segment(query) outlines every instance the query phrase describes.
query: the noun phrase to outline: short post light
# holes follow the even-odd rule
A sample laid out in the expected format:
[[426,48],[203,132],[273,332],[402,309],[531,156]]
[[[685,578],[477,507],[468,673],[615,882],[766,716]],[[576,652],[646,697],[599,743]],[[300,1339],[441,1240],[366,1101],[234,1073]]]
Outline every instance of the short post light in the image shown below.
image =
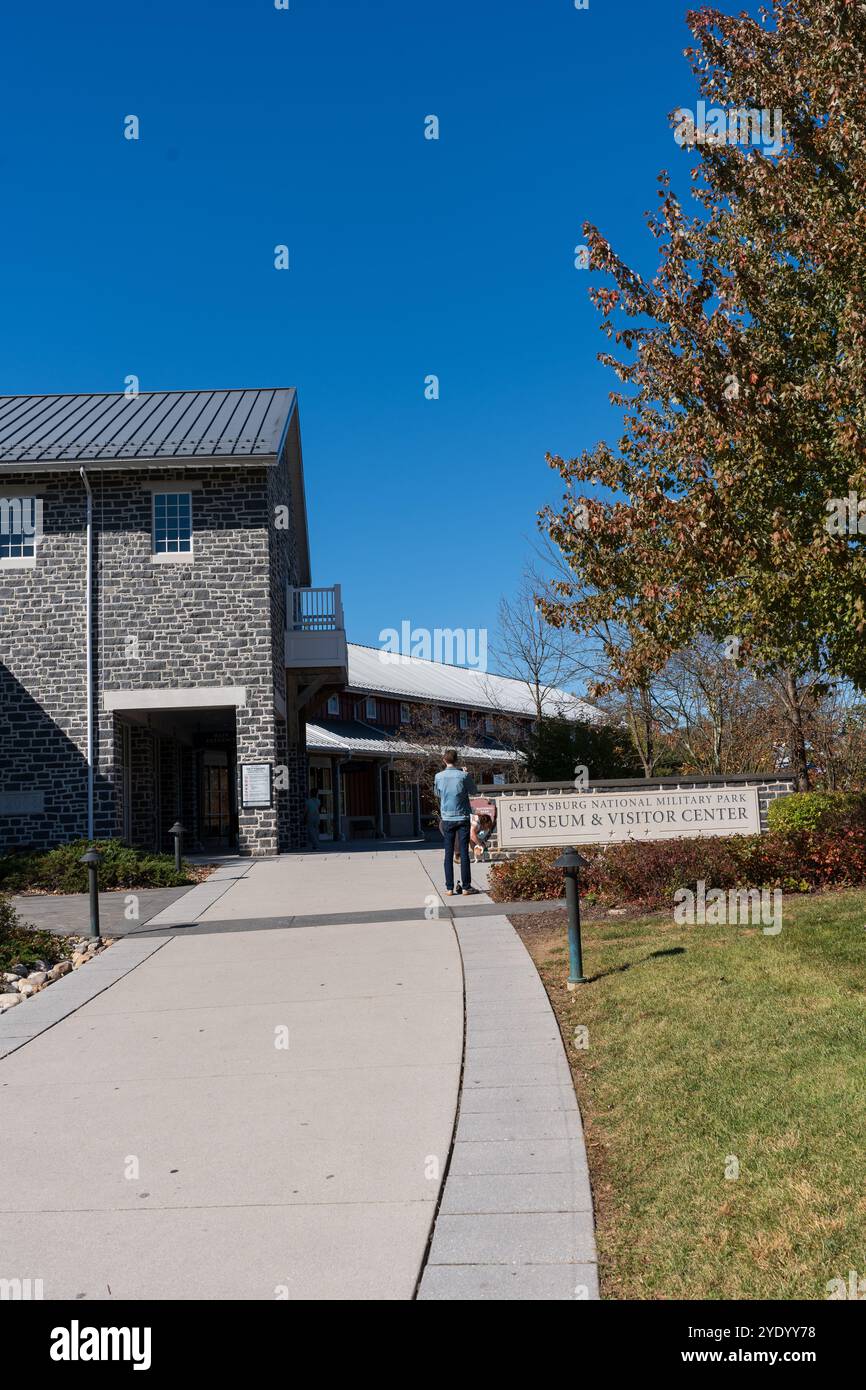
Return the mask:
[[555,862],[555,867],[563,868],[565,881],[565,890],[568,924],[569,964],[568,989],[573,990],[578,984],[587,982],[583,972],[581,935],[580,930],[579,875],[581,869],[588,867],[588,862],[574,849],[566,849]]
[[182,840],[185,830],[180,821],[176,821],[169,830],[169,834],[174,837],[175,871],[180,874],[181,870]]
[[92,846],[80,857],[79,862],[87,866],[89,882],[90,916],[90,937],[101,945],[99,906],[98,867],[103,856]]

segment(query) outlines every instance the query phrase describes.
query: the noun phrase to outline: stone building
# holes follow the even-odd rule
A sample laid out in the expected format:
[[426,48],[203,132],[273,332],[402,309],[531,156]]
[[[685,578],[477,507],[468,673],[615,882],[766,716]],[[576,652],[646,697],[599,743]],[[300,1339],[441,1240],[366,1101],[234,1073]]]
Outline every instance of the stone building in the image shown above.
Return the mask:
[[234,848],[245,854],[271,853],[304,845],[307,780],[303,714],[310,699],[347,679],[347,652],[339,588],[312,589],[297,397],[293,389],[0,397],[0,848],[46,847],[75,838],[117,836],[141,847],[171,848],[170,827],[179,818],[192,848]]

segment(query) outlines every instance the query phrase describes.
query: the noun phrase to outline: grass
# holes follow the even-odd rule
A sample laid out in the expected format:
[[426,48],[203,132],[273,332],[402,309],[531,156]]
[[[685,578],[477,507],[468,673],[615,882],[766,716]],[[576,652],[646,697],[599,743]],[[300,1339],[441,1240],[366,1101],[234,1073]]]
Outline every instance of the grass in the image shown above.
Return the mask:
[[[758,926],[677,926],[668,914],[587,924],[584,929],[584,969],[592,982],[568,993],[564,912],[512,919],[536,962],[560,1021],[584,1118],[597,1216],[602,1295],[619,1299],[825,1299],[828,1280],[866,1269],[866,891],[853,890],[784,899],[783,931],[766,937]],[[577,1024],[589,1028],[589,1049],[577,1050],[572,1042]]]

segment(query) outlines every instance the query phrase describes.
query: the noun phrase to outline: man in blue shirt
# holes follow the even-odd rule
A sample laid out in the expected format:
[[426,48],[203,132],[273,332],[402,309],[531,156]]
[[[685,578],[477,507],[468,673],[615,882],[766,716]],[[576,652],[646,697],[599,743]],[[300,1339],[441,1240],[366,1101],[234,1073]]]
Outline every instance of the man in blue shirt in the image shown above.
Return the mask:
[[455,841],[459,844],[462,893],[475,894],[478,890],[472,887],[469,848],[471,815],[470,796],[478,793],[475,784],[469,773],[456,768],[457,754],[456,749],[446,749],[443,755],[444,769],[436,774],[434,781],[435,793],[439,801],[440,817],[440,826],[445,842],[445,873],[446,895],[451,896],[454,891],[454,878],[453,869]]

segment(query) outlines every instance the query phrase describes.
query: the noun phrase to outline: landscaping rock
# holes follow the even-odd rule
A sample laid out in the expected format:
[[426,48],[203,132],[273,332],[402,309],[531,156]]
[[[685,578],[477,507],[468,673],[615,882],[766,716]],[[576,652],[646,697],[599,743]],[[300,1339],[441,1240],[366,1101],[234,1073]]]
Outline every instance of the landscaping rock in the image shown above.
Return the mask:
[[20,977],[15,972],[4,972],[2,975],[2,981],[6,984],[17,986]]
[[66,959],[55,964],[49,972],[49,979],[55,980],[71,972],[73,968],[71,962]]
[[28,997],[37,992],[43,986],[34,984],[27,980],[20,983],[18,993],[19,997]]
[[39,986],[45,984],[48,978],[47,968],[44,970],[35,970],[30,973],[27,978],[29,983]]
[[26,977],[28,973],[28,967],[22,964],[18,963],[12,965],[10,968],[12,972],[20,978]]
[[21,994],[17,993],[6,993],[0,994],[0,1011],[4,1011],[9,1008],[13,1007],[21,1002]]

